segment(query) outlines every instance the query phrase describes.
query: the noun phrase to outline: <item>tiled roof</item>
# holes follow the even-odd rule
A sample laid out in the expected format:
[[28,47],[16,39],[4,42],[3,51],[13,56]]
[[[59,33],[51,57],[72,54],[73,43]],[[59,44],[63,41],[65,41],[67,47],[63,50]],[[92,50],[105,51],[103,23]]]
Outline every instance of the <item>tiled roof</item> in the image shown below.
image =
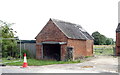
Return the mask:
[[56,25],[68,38],[75,39],[89,40],[93,40],[93,37],[84,29],[80,26],[80,25],[68,22],[67,22],[60,20],[55,19],[51,19]]
[[120,32],[120,23],[119,23],[117,28],[116,31],[116,32]]

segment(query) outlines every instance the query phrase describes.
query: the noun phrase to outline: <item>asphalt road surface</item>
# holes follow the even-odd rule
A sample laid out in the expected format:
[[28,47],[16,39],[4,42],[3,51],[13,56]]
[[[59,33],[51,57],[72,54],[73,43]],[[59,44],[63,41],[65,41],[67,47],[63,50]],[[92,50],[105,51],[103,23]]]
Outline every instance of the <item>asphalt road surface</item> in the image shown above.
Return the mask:
[[88,61],[83,62],[83,63],[67,64],[57,64],[53,65],[37,66],[29,66],[26,68],[21,68],[21,66],[8,66],[2,67],[1,65],[0,70],[0,72],[5,73],[118,73],[118,58],[117,58],[110,56],[97,56],[97,57],[92,59]]

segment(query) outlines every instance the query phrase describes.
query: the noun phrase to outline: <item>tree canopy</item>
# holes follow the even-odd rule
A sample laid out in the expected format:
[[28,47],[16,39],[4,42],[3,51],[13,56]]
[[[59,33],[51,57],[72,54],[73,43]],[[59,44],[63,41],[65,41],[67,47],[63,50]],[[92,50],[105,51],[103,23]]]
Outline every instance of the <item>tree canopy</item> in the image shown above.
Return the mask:
[[100,34],[97,30],[96,32],[93,32],[92,35],[94,38],[94,44],[97,45],[110,45],[114,43],[113,39],[112,38],[108,38],[104,35]]
[[15,35],[16,31],[15,31],[11,28],[9,27],[14,23],[7,23],[0,20],[0,30],[1,34],[0,39],[1,37],[2,51],[2,57],[6,57],[10,56],[13,57],[17,57],[18,55],[17,42]]

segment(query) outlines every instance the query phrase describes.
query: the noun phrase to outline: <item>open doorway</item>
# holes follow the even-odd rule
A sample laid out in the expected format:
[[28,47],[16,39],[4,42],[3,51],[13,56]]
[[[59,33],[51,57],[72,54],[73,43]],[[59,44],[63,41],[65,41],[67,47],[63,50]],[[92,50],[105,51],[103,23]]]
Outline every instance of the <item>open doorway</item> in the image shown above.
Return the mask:
[[69,60],[73,60],[73,47],[67,47],[67,58],[65,59]]
[[61,55],[61,48],[59,47],[62,47],[58,44],[43,44],[43,59],[50,59],[60,61],[61,57],[60,59]]

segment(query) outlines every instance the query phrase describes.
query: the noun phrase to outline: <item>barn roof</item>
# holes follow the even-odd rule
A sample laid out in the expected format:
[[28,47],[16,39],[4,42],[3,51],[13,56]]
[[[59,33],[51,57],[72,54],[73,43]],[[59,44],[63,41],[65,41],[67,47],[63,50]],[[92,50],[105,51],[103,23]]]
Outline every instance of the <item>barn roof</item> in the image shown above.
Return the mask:
[[56,25],[68,38],[77,39],[89,40],[93,40],[93,37],[84,29],[80,26],[80,25],[68,22],[63,21],[61,20],[55,19],[51,19]]
[[116,31],[116,32],[120,32],[120,23],[119,23],[117,28]]

